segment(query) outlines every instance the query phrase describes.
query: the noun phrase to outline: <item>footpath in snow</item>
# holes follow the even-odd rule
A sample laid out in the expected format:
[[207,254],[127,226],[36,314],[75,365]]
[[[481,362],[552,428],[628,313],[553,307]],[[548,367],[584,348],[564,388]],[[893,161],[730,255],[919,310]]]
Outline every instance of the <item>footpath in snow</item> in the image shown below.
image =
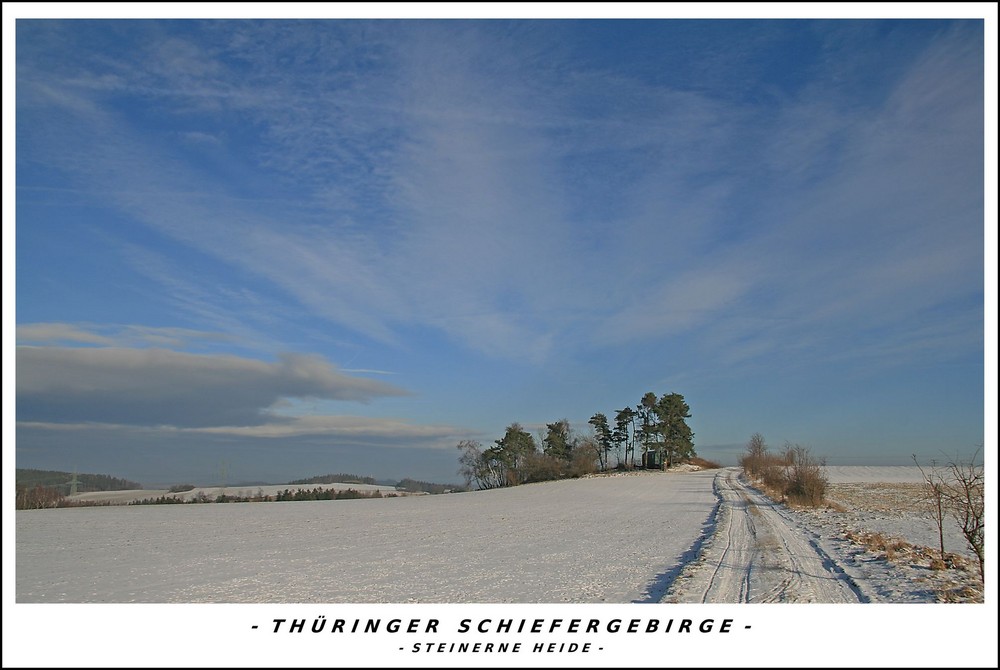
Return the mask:
[[669,602],[735,603],[802,602],[845,603],[871,602],[871,598],[860,589],[837,562],[806,534],[798,524],[784,515],[778,505],[741,482],[737,470],[725,469],[716,476],[715,483],[720,502],[714,531],[700,559],[687,566],[672,586],[665,600]]
[[[888,554],[873,550],[847,538],[864,530],[855,514],[827,509],[792,509],[775,502],[747,484],[736,467],[717,471],[714,484],[720,502],[697,559],[682,566],[663,598],[663,602],[686,603],[905,603],[951,601],[982,602],[981,587],[971,569],[931,569],[932,552],[899,542],[899,555],[890,560]],[[919,530],[924,521],[914,515],[909,522]],[[910,535],[902,524],[897,525],[904,535]]]

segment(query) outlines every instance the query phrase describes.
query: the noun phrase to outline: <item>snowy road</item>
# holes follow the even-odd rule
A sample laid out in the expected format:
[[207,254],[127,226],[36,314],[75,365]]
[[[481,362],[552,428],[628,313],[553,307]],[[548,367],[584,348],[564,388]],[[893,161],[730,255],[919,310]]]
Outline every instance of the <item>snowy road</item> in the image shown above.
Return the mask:
[[871,601],[835,558],[809,537],[808,532],[788,517],[782,507],[742,483],[735,468],[718,471],[714,484],[720,500],[714,532],[704,548],[700,559],[687,565],[673,584],[663,601],[670,602],[733,603],[854,603]]

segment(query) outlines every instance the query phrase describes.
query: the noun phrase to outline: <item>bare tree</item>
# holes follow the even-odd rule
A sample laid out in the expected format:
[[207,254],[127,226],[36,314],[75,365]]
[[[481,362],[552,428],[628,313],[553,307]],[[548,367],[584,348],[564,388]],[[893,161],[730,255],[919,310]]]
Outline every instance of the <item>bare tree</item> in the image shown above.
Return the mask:
[[745,447],[745,453],[739,459],[740,464],[750,477],[759,477],[767,457],[767,446],[763,435],[758,432],[753,434]]
[[474,483],[477,489],[485,489],[498,488],[504,485],[504,476],[502,464],[495,458],[491,450],[483,451],[480,443],[470,440],[464,440],[456,446],[461,453],[459,459],[460,467],[458,472],[464,476],[467,488]]
[[825,459],[821,458],[817,459],[812,456],[808,447],[796,444],[786,444],[784,458],[786,464],[786,472],[784,488],[784,494],[794,501],[807,504],[815,507],[822,504],[829,482],[823,471],[825,464]]
[[968,462],[957,459],[949,462],[948,466],[953,481],[949,482],[945,493],[953,516],[958,523],[969,546],[978,558],[980,576],[984,581],[984,466],[974,464],[979,453],[978,447]]
[[938,531],[939,538],[940,556],[941,561],[945,562],[944,529],[946,494],[946,486],[942,477],[934,468],[934,460],[931,464],[932,469],[929,474],[920,466],[915,454],[911,454],[914,462],[920,471],[923,479],[928,488],[929,500],[931,506],[932,516]]

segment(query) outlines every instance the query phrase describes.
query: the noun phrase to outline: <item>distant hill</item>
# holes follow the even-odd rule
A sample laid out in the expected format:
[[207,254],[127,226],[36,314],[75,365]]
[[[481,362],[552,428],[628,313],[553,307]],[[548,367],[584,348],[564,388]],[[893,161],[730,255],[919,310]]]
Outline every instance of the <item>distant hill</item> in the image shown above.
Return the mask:
[[415,480],[409,478],[405,478],[396,485],[396,489],[407,492],[425,492],[433,494],[440,494],[444,493],[465,491],[466,487],[456,484],[439,484]]
[[55,488],[62,495],[69,495],[73,486],[73,480],[76,479],[76,493],[82,493],[86,492],[143,489],[140,483],[107,475],[31,469],[16,469],[15,476],[16,485],[31,488],[38,486]]
[[376,481],[373,477],[342,473],[336,473],[317,476],[305,479],[295,480],[288,482],[289,485],[303,485],[320,484],[343,483],[350,483],[376,485]]

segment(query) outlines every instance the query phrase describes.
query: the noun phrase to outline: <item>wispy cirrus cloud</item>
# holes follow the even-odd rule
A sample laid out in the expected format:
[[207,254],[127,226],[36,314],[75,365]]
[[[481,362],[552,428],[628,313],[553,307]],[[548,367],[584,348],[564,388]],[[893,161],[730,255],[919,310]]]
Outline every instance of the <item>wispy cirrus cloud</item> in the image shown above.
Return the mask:
[[222,333],[175,327],[155,327],[134,325],[96,324],[35,323],[31,324],[18,324],[16,328],[17,343],[46,346],[53,344],[75,343],[108,346],[153,346],[173,348],[182,348],[194,342],[205,342],[232,341],[232,336]]
[[[839,58],[811,63],[814,85],[732,95],[576,65],[569,54],[527,29],[510,37],[477,24],[427,24],[419,32],[373,23],[361,31],[248,23],[210,26],[195,38],[156,30],[137,60],[85,64],[84,74],[36,83],[51,94],[41,99],[86,123],[89,131],[52,140],[87,156],[86,167],[66,165],[84,183],[121,185],[112,201],[134,220],[259,279],[313,314],[384,344],[402,345],[408,327],[430,327],[476,352],[543,362],[556,350],[582,352],[608,344],[687,336],[705,327],[737,332],[745,315],[798,320],[798,338],[849,322],[880,319],[897,324],[888,337],[905,337],[912,320],[969,283],[981,230],[981,165],[969,160],[982,128],[979,51],[961,30],[940,33],[925,52],[859,105],[832,77],[861,67],[870,53],[834,51],[855,39],[846,33],[831,37],[827,48]],[[134,122],[104,99],[108,91],[161,104],[166,118],[194,120],[196,129],[243,117],[264,129],[244,142],[212,143],[213,159],[233,168],[248,158],[256,170],[250,182],[276,197],[271,206],[218,198],[247,190],[203,173],[180,153],[137,132]],[[349,56],[366,63],[349,71],[327,66]],[[770,38],[762,31],[743,47],[752,50]],[[104,149],[92,152],[79,138],[93,137]]]
[[[454,415],[498,429],[514,418],[537,426],[562,415],[580,426],[590,412],[620,405],[644,390],[690,390],[705,443],[735,444],[740,428],[782,409],[791,417],[843,416],[880,415],[856,431],[887,436],[889,422],[934,441],[944,433],[976,437],[983,343],[983,27],[980,21],[584,21],[203,21],[88,22],[18,21],[18,300],[27,344],[67,350],[63,384],[18,396],[24,448],[72,449],[76,442],[27,425],[102,426],[127,450],[132,430],[169,452],[298,444],[311,463],[355,455],[354,420],[364,444],[434,445]],[[918,412],[943,375],[954,380],[949,422],[912,427],[907,415],[847,392],[860,379]],[[336,405],[364,401],[400,418],[367,421]],[[816,433],[844,443],[842,425],[814,421]],[[29,382],[56,359],[26,360]],[[749,381],[761,392],[734,400],[730,391]],[[87,362],[81,350],[123,350]],[[323,352],[293,365],[282,353]],[[396,380],[415,391],[359,385]],[[101,323],[183,326],[147,330]],[[150,383],[126,388],[127,370]],[[96,450],[105,433],[84,431]]]

